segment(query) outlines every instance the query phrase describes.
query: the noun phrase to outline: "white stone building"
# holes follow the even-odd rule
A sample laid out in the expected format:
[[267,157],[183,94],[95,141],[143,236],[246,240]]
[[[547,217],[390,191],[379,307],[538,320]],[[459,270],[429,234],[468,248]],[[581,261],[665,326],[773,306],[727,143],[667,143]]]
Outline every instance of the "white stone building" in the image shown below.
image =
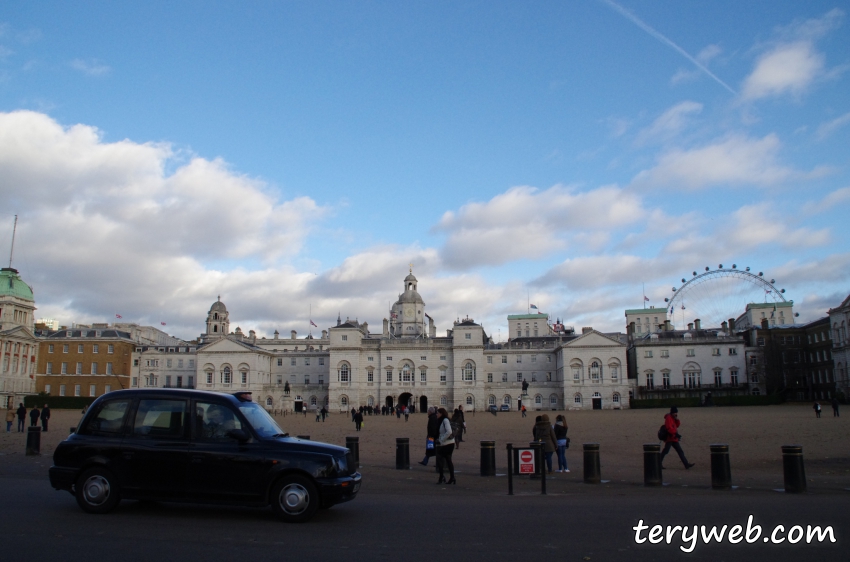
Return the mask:
[[[528,383],[526,407],[530,409],[598,408],[627,408],[631,387],[626,375],[626,344],[619,340],[586,327],[581,335],[561,329],[553,331],[545,314],[509,316],[514,332],[529,321],[528,336],[515,337],[504,343],[494,343],[482,327],[471,318],[455,321],[445,336],[437,336],[434,320],[425,313],[425,304],[418,292],[418,282],[411,272],[404,280],[404,290],[392,306],[380,332],[373,333],[366,322],[338,319],[338,324],[316,338],[311,334],[299,339],[294,331],[289,338],[257,338],[252,330],[247,337],[239,330],[229,332],[229,312],[220,300],[212,305],[197,353],[197,388],[222,391],[249,390],[269,409],[312,409],[325,404],[333,411],[346,411],[353,407],[409,404],[421,411],[432,405],[483,410],[492,405],[507,404],[513,411],[521,405],[523,380]],[[537,322],[537,338],[532,334]]]
[[34,314],[36,310],[32,288],[22,280],[17,270],[10,267],[0,269],[0,355],[0,406],[5,407],[15,406],[22,401],[24,396],[35,392],[35,376],[39,344],[34,331]]

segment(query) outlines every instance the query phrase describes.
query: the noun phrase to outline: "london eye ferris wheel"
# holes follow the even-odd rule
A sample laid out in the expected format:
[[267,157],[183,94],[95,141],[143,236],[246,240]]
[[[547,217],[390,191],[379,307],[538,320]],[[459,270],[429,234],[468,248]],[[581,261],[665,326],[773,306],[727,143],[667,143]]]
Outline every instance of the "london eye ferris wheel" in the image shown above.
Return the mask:
[[788,303],[784,296],[785,290],[777,288],[774,279],[765,279],[763,272],[751,273],[749,267],[738,269],[736,264],[725,268],[721,263],[716,270],[706,266],[703,272],[693,271],[691,279],[681,278],[682,286],[672,287],[672,296],[665,299],[668,318],[674,326],[685,329],[687,325],[699,319],[703,328],[719,328],[723,322],[731,318],[737,318],[744,313],[749,303]]

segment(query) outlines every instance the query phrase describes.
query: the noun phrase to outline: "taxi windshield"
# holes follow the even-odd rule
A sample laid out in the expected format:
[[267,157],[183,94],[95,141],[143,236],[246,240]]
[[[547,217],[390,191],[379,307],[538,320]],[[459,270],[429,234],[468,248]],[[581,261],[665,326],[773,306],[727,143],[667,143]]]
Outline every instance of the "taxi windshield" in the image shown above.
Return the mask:
[[240,411],[259,435],[264,438],[278,436],[284,436],[288,435],[279,427],[274,419],[270,416],[266,410],[256,403],[252,402],[244,402],[237,405]]

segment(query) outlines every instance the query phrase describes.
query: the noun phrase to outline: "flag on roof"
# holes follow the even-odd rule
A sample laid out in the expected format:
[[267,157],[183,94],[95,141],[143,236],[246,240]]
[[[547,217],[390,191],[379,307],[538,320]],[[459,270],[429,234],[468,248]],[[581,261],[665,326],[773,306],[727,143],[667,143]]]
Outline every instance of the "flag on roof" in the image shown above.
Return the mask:
[[315,327],[318,327],[317,324],[316,324],[311,320],[310,319],[310,324]]
[[536,305],[532,304],[530,306],[531,309],[538,309],[538,307]]
[[117,319],[121,319],[123,317],[119,314],[115,314],[115,316]]
[[683,310],[687,309],[686,308],[683,303],[681,306],[682,311]]
[[649,301],[650,299],[646,296],[644,296],[644,301]]
[[166,326],[166,322],[161,322],[162,327],[163,326]]

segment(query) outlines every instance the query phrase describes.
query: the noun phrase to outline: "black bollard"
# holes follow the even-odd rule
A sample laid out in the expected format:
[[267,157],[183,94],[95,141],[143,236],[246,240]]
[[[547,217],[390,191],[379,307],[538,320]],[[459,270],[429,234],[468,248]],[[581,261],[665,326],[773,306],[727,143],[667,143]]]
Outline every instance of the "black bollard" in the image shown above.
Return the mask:
[[480,441],[480,476],[495,476],[496,472],[495,461],[495,441]]
[[355,436],[346,436],[346,446],[351,452],[355,466],[354,468],[359,467],[360,462],[359,457],[359,437]]
[[785,493],[805,493],[807,489],[802,450],[802,445],[787,445],[781,447],[783,455],[783,462]]
[[711,460],[711,467],[712,489],[723,490],[731,489],[731,473],[729,451],[729,444],[710,444]]
[[661,462],[660,455],[661,447],[659,443],[643,444],[644,458],[644,486],[661,486],[663,482],[662,477]]
[[306,440],[310,440],[310,436],[308,435],[298,435],[297,438],[300,439]]
[[396,469],[410,469],[409,452],[409,438],[396,438]]
[[506,446],[507,452],[507,461],[508,491],[508,495],[513,495],[513,452],[514,454],[512,443],[508,443]]
[[600,456],[600,445],[597,443],[586,443],[583,445],[584,459],[584,483],[599,484],[601,481]]
[[41,427],[35,426],[28,427],[26,446],[26,455],[40,455],[40,447]]

